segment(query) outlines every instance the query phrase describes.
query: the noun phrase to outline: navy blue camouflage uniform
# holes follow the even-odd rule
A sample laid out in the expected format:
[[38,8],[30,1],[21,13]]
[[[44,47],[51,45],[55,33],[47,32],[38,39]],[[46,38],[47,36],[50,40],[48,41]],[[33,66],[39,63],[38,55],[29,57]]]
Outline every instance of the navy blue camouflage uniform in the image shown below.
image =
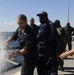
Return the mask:
[[[57,53],[55,53],[56,51],[56,50],[53,51],[51,41],[51,37],[52,33],[51,35],[52,31],[51,33],[51,27],[48,20],[46,21],[42,24],[41,25],[38,33],[37,38],[39,42],[38,53],[39,51],[39,56],[38,60],[37,69],[39,75],[57,75],[58,74],[54,73],[54,69],[55,67],[54,62],[55,64],[54,60],[54,59],[55,59],[56,60],[58,59],[56,58],[57,56],[55,58],[55,55],[53,59],[52,60],[54,53],[56,54],[57,55]],[[48,62],[49,66],[49,71],[47,70],[47,66],[46,66]],[[57,48],[53,48],[55,49]],[[52,67],[53,67],[53,68],[52,69]],[[48,72],[49,72],[49,73],[48,74]],[[52,73],[53,73],[54,74],[52,74]],[[56,62],[57,63],[57,61]],[[57,65],[57,64],[56,64],[56,65]]]

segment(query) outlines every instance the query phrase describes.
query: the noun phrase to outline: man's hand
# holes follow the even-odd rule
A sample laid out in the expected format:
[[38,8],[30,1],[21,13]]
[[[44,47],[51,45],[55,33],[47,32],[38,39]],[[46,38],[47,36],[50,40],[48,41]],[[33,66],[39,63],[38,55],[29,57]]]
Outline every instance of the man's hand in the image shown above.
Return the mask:
[[16,52],[13,52],[9,54],[9,58],[21,55],[20,52],[20,51]]
[[9,42],[5,41],[3,43],[4,45],[8,43]]
[[20,50],[20,53],[21,55],[29,53],[30,52],[26,51],[24,48]]
[[10,58],[16,56],[16,53],[14,52],[11,53],[7,56]]
[[16,56],[22,55],[28,53],[26,50],[22,49],[21,50],[17,52],[13,52],[9,54],[9,58]]
[[11,36],[6,40],[5,40],[3,44],[4,44],[4,45],[9,43],[9,42],[13,41],[12,38],[12,36]]

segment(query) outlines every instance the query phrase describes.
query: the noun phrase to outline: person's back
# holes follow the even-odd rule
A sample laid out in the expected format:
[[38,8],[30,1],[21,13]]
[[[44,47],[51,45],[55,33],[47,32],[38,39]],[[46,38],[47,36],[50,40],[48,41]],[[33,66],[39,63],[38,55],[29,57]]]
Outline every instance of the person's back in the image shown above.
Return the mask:
[[64,39],[65,41],[67,36],[65,31],[63,27],[59,27],[58,29],[57,27],[57,30],[60,40],[64,41]]
[[58,61],[58,68],[60,68],[60,70],[64,70],[63,67],[63,63],[64,65],[63,59],[62,61],[59,57],[60,54],[64,52],[66,45],[66,41],[65,43],[66,37],[65,32],[63,28],[61,27],[60,22],[59,20],[55,20],[54,23],[56,27],[58,35],[59,42],[57,51]]
[[60,54],[65,51],[66,43],[66,35],[65,30],[61,27],[57,28],[57,29],[59,40],[59,44],[62,50],[61,52],[59,49],[59,54]]
[[54,23],[54,24],[56,27],[58,35],[59,42],[63,43],[66,39],[66,34],[64,28],[60,25],[60,21],[59,20],[55,20]]

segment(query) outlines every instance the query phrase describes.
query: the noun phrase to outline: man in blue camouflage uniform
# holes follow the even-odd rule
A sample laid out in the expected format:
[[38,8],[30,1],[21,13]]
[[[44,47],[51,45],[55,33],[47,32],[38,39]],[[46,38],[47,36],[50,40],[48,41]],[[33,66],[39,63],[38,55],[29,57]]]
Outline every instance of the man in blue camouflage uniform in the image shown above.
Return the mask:
[[[48,15],[45,11],[43,11],[40,13],[36,15],[39,16],[39,20],[41,24],[39,30],[37,37],[39,44],[38,45],[38,49],[39,55],[37,67],[38,75],[57,75],[57,69],[55,65],[58,65],[56,64],[57,62],[57,55],[56,50],[53,50],[57,48],[52,48],[55,46],[53,45],[52,44],[52,34],[54,29],[52,29],[53,27],[49,24],[53,24],[52,23],[50,20],[49,22]],[[54,42],[55,43],[57,44],[58,43]]]

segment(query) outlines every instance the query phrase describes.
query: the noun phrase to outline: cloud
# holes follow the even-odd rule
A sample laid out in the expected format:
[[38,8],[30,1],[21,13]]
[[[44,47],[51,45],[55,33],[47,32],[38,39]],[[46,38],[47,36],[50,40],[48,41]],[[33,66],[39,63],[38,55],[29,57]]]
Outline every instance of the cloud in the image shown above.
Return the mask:
[[35,24],[39,26],[40,24],[40,22],[36,22]]
[[4,25],[15,25],[17,23],[15,22],[5,22],[0,24]]
[[[16,30],[18,26],[16,22],[2,22],[4,23],[0,23],[0,32],[8,32],[15,31]],[[39,26],[41,24],[39,22],[35,22],[35,24]],[[28,23],[29,25],[29,22]]]
[[4,23],[0,23],[0,31],[9,31],[7,32],[11,31],[15,31],[17,27],[18,27],[16,22],[2,22]]

